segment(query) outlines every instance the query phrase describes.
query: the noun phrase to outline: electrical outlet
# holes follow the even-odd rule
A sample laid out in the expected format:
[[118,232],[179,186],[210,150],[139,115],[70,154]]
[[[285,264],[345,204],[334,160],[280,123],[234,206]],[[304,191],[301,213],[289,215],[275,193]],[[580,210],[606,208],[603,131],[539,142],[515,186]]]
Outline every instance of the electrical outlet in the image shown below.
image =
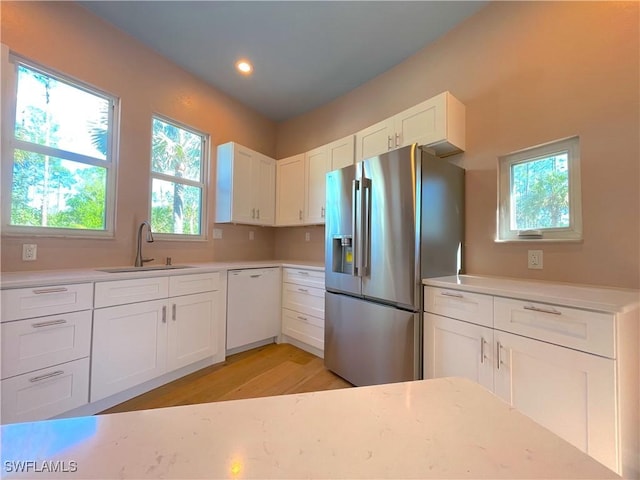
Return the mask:
[[22,247],[22,260],[25,261],[35,261],[37,258],[37,245],[35,244],[23,244]]
[[223,230],[219,228],[214,228],[213,231],[213,239],[222,239],[223,237]]
[[249,231],[249,240],[251,240],[251,241],[255,239],[255,232],[253,231]]
[[308,242],[311,240],[311,233],[309,232],[305,232],[305,241]]
[[543,269],[543,250],[528,250],[528,269]]

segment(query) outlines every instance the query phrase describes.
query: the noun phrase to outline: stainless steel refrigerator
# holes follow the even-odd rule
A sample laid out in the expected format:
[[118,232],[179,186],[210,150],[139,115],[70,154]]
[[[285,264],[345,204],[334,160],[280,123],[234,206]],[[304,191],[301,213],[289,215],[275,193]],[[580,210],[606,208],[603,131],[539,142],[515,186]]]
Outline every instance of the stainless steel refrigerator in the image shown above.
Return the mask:
[[325,270],[326,280],[325,313],[325,366],[355,385],[361,386],[418,379],[422,378],[422,278],[456,274],[461,270],[464,229],[464,170],[444,159],[436,157],[414,144],[329,173],[326,178]]

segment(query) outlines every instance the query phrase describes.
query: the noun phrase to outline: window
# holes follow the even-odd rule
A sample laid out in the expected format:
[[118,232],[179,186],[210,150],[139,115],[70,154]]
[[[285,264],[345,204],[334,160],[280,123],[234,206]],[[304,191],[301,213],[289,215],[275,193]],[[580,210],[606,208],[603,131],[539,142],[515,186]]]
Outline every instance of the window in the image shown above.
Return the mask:
[[206,149],[206,135],[157,116],[152,119],[152,147],[151,170],[152,183],[151,194],[151,223],[154,233],[173,235],[179,235],[183,238],[202,238],[205,199]]
[[10,199],[3,198],[4,231],[8,233],[58,235],[113,236],[113,217],[115,182],[114,143],[116,98],[105,93],[15,57],[11,57],[5,79],[9,106],[8,122],[2,136],[10,140],[4,146],[3,157],[12,164],[5,166],[10,178]]
[[555,241],[570,240],[576,241],[582,239],[579,137],[572,137],[512,153],[499,158],[499,204],[497,241],[530,241],[551,240]]

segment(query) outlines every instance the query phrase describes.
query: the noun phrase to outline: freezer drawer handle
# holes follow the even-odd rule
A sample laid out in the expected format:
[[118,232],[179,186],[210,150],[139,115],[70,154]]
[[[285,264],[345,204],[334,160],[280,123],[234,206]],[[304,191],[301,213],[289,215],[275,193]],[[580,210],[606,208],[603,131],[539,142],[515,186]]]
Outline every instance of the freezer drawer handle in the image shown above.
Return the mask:
[[537,312],[550,314],[557,315],[562,315],[562,312],[559,311],[553,308],[546,309],[528,305],[522,307],[526,310],[528,310]]
[[67,319],[59,319],[55,320],[43,322],[40,322],[32,324],[32,328],[39,328],[57,325],[67,323]]
[[67,292],[68,290],[67,288],[63,287],[56,287],[52,288],[38,289],[32,291],[35,294],[43,294],[56,293]]
[[34,377],[30,378],[29,381],[33,383],[40,381],[57,376],[64,374],[64,370],[59,370],[53,372]]
[[457,298],[464,298],[462,294],[458,293],[455,293],[444,291],[440,293],[442,294],[440,295],[445,296]]

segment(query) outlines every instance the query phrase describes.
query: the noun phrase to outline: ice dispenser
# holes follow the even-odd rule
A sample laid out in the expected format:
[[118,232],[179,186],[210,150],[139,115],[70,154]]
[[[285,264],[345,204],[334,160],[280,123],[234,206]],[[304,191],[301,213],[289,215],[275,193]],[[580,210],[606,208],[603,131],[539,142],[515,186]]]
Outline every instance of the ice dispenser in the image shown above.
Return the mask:
[[353,275],[353,243],[351,235],[335,235],[332,243],[333,251],[333,271],[335,272]]

